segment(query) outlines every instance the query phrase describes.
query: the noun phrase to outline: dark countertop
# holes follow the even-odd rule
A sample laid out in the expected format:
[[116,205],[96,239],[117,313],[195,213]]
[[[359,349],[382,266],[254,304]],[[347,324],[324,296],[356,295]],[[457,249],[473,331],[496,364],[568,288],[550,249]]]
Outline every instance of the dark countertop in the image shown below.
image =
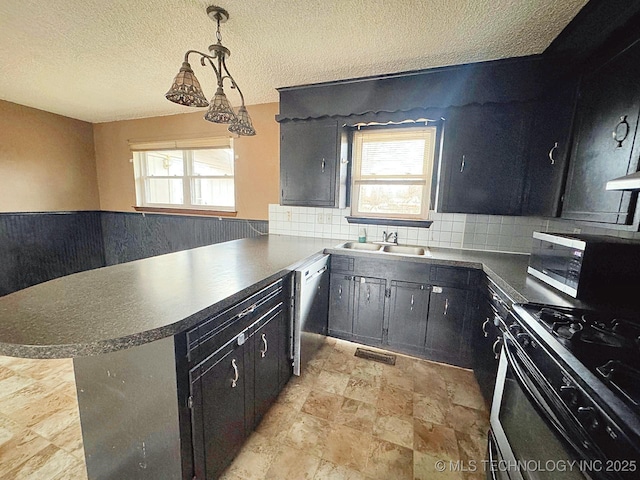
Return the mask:
[[[535,278],[527,274],[529,255],[467,250],[430,247],[431,257],[395,256],[399,261],[419,262],[428,264],[433,263],[462,267],[481,269],[493,280],[517,303],[533,302],[564,306],[586,306],[576,300],[547,286]],[[389,254],[334,248],[328,248],[325,252],[359,256],[384,255],[384,258],[389,258]]]
[[[258,238],[237,240],[78,273],[36,285],[0,298],[0,354],[28,358],[58,358],[95,355],[143,344],[181,332],[260,289],[293,269],[306,258],[324,249],[328,253],[344,253],[352,255],[379,255],[364,252],[332,248],[345,241],[270,235]],[[518,302],[532,301],[562,305],[576,304],[570,297],[554,291],[526,274],[528,256],[524,255],[432,248],[433,258],[382,255],[403,261],[447,264],[482,269]]]
[[309,256],[339,242],[308,238],[277,236],[264,236],[259,238],[236,240],[73,274],[40,284],[0,297],[0,354],[28,358],[60,358],[100,354],[150,342],[185,330],[285,274],[299,262]]

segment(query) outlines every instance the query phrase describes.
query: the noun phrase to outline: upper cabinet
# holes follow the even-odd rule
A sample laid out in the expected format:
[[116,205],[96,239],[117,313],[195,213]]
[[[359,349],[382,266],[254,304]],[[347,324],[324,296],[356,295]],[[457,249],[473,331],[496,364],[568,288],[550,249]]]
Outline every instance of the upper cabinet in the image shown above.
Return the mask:
[[559,215],[561,204],[561,197],[568,168],[569,158],[571,128],[576,98],[576,82],[571,82],[563,86],[558,86],[553,95],[529,104],[530,118],[529,125],[525,132],[525,141],[524,158],[526,166],[521,214],[528,216],[542,216],[555,217]]
[[445,123],[441,160],[441,175],[436,209],[441,212],[507,215],[516,215],[520,213],[522,197],[521,193],[524,176],[524,136],[527,119],[527,110],[520,105],[488,104],[490,105],[472,105],[450,110]]
[[320,119],[322,120],[288,121],[280,123],[280,167],[281,205],[289,205],[331,207],[344,207],[346,196],[346,167],[347,157],[345,136],[335,119]]
[[633,217],[637,201],[637,192],[607,191],[605,187],[607,181],[637,171],[639,146],[634,149],[640,104],[640,40],[631,46],[600,67],[584,76],[580,87],[571,160],[562,212],[562,218],[588,221],[614,225],[638,225]]

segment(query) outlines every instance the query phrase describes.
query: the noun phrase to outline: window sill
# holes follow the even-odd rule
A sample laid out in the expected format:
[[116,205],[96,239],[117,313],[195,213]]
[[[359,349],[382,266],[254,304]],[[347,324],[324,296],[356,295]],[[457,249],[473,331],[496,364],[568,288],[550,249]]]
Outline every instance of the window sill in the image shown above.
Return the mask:
[[411,227],[428,228],[432,225],[433,221],[429,220],[416,220],[404,219],[382,218],[354,217],[352,216],[346,216],[348,223],[359,224],[379,225],[405,227]]
[[158,213],[177,214],[181,214],[203,216],[228,217],[237,217],[237,211],[223,211],[213,210],[195,209],[177,208],[159,207],[137,206],[133,206],[134,209],[139,212]]

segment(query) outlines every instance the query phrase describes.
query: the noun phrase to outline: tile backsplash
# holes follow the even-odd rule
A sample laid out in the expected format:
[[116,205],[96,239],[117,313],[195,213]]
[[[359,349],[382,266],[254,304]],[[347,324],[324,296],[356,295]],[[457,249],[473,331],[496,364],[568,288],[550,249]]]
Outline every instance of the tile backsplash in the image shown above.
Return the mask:
[[349,224],[345,217],[351,214],[349,209],[280,206],[272,203],[269,207],[269,233],[274,234],[337,239],[357,241],[360,228],[365,228],[368,241],[382,241],[382,231],[398,232],[398,243],[403,244],[412,244],[437,247],[520,253],[530,253],[533,231],[566,232],[582,231],[582,233],[601,234],[640,239],[640,233],[619,231],[587,226],[570,221],[552,218],[439,213],[430,211],[430,219],[434,221],[430,228],[404,227]]

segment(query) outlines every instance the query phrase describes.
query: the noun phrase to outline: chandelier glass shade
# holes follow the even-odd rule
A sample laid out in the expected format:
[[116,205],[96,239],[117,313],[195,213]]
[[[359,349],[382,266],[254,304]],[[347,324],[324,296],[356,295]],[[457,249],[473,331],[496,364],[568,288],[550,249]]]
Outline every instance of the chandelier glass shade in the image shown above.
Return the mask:
[[[216,123],[229,124],[228,130],[232,133],[244,136],[252,136],[256,133],[245,105],[244,97],[239,87],[231,75],[226,65],[226,58],[230,55],[230,51],[221,44],[220,24],[226,22],[229,17],[228,12],[219,6],[208,6],[207,15],[217,23],[217,43],[209,46],[209,55],[195,50],[187,50],[180,70],[176,76],[171,87],[165,96],[168,100],[181,105],[193,107],[209,107],[204,117],[207,120]],[[216,75],[217,89],[213,98],[208,102],[196,77],[189,62],[189,58],[191,54],[200,56],[200,62],[202,66],[210,65]],[[224,82],[227,78],[231,84],[231,88],[237,90],[240,96],[241,104],[236,115],[224,91]]]

